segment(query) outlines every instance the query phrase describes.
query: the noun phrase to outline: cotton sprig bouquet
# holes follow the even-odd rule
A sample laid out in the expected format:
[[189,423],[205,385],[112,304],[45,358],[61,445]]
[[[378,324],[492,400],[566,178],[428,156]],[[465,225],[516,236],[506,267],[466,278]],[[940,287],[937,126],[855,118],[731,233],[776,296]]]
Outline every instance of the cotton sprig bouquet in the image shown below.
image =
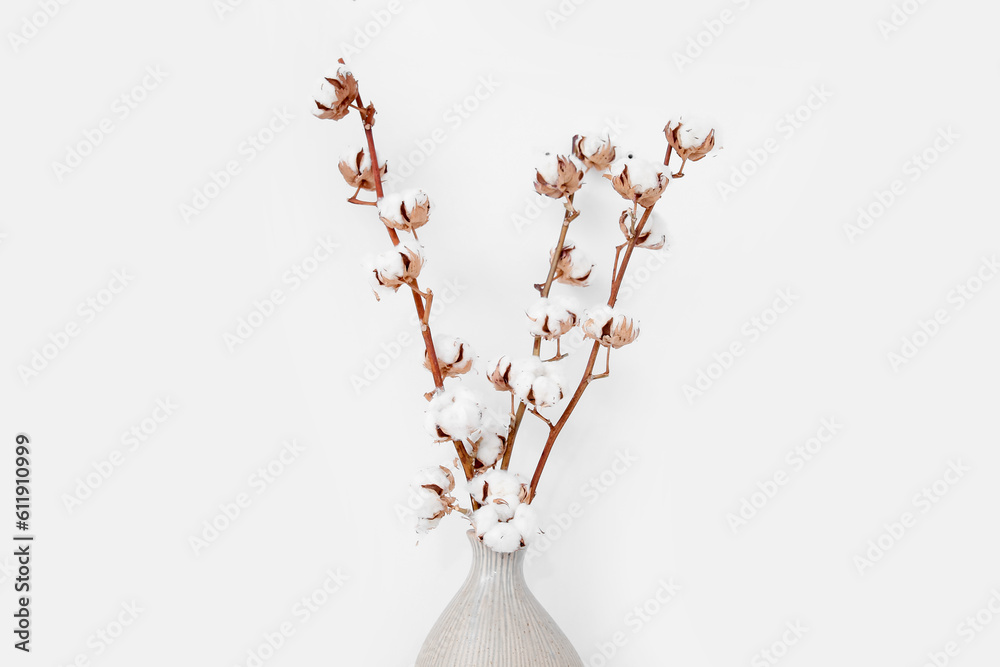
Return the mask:
[[[667,242],[664,219],[652,212],[671,181],[682,177],[685,163],[703,159],[715,146],[715,129],[682,121],[666,123],[667,150],[662,165],[622,154],[607,135],[575,136],[566,154],[548,154],[535,172],[534,187],[539,194],[562,201],[565,211],[544,282],[535,285],[539,299],[527,305],[525,323],[532,340],[530,356],[502,356],[487,363],[487,378],[494,389],[511,395],[511,410],[506,419],[494,419],[481,396],[463,379],[477,361],[471,346],[461,338],[432,336],[430,319],[433,291],[418,284],[426,256],[417,231],[431,220],[432,201],[423,190],[413,189],[387,195],[382,189],[388,166],[378,160],[372,129],[376,118],[375,107],[362,101],[355,75],[342,63],[331,75],[322,79],[314,97],[317,118],[339,120],[357,111],[363,125],[367,145],[349,149],[339,161],[339,170],[353,191],[348,203],[373,207],[393,246],[375,257],[368,269],[376,299],[403,290],[412,296],[425,348],[424,364],[433,377],[434,388],[427,393],[426,430],[435,441],[452,443],[457,456],[451,463],[421,470],[413,481],[419,502],[417,531],[428,532],[450,513],[464,515],[481,541],[496,552],[512,552],[528,545],[541,533],[531,504],[551,450],[590,383],[609,375],[611,351],[633,343],[640,333],[638,320],[616,308],[617,297],[634,251],[663,249]],[[618,220],[623,240],[615,249],[608,301],[581,308],[570,297],[550,295],[555,282],[570,288],[589,284],[594,278],[594,265],[567,234],[579,214],[573,198],[582,185],[604,181],[627,203]],[[549,432],[530,481],[509,470],[511,455],[525,413],[544,422]],[[582,376],[574,389],[556,369],[563,356],[560,339],[576,327],[592,343]],[[669,168],[672,152],[681,159],[680,169],[672,175]],[[604,353],[604,371],[594,373],[602,349]],[[361,191],[374,192],[374,200],[362,198]],[[590,173],[604,177],[586,181]],[[565,402],[558,416],[551,412]],[[467,508],[458,498],[468,498]]]

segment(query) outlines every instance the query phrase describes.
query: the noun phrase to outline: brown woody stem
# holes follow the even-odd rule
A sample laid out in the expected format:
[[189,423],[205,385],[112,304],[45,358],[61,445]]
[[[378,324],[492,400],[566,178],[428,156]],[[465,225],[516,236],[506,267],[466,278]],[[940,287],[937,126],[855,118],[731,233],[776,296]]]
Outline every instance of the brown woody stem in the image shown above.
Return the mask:
[[[426,309],[416,278],[410,286],[418,319],[421,323],[420,329],[436,390],[440,391],[444,385],[429,323],[429,298]],[[377,201],[382,199],[384,195],[379,164],[372,129],[374,117],[374,107],[365,107],[359,92],[356,98],[356,103],[363,122],[372,166]],[[458,440],[453,440],[458,458],[462,465],[467,480],[471,480],[474,474],[474,466],[472,458],[466,450],[464,443]],[[399,244],[398,235],[392,227],[385,226],[393,245]],[[478,503],[473,499],[473,507],[478,509]]]
[[[553,446],[569,418],[579,402],[590,382],[594,379],[593,370],[600,348],[600,342],[594,342],[583,376],[567,407],[550,431],[529,486],[527,499],[529,503],[533,500],[542,473]],[[649,206],[645,211],[628,243],[617,275],[611,287],[611,291],[608,302],[608,306],[614,306],[638,237],[652,212],[653,206]]]
[[[550,261],[550,265],[546,280],[539,290],[542,297],[548,297],[554,278],[558,262],[561,256],[569,225],[580,213],[573,208],[574,194],[567,195],[565,214],[558,241]],[[518,406],[509,433],[501,465],[502,470],[508,469],[514,442],[519,431],[526,407],[526,403],[522,402]],[[541,344],[541,337],[534,337],[532,354],[536,357],[540,356]]]

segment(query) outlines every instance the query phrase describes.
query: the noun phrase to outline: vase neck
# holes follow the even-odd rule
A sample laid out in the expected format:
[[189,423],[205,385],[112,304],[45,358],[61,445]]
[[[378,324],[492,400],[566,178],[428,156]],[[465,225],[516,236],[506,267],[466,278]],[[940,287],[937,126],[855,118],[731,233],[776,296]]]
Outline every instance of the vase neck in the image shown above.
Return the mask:
[[525,549],[520,549],[512,553],[500,553],[491,549],[481,542],[472,530],[467,533],[472,549],[472,562],[469,577],[470,583],[476,581],[479,586],[500,586],[513,581],[524,582],[523,571]]

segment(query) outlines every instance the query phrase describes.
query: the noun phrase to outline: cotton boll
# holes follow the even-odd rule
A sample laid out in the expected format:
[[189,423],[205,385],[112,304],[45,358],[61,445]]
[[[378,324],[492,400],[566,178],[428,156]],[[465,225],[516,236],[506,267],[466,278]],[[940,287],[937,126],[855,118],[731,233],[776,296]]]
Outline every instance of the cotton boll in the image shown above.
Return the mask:
[[642,191],[658,187],[659,183],[659,174],[663,173],[664,169],[646,160],[639,158],[626,158],[621,160],[617,168],[612,167],[612,172],[620,174],[624,166],[628,165],[629,179],[634,189]]
[[[443,378],[456,377],[470,371],[473,367],[476,357],[470,345],[462,339],[451,336],[435,336],[435,349],[438,368]],[[429,354],[425,353],[424,366],[433,372],[433,366]]]
[[558,156],[554,153],[545,153],[537,162],[536,171],[544,178],[546,182],[554,184],[558,179]]
[[509,375],[511,389],[516,396],[523,401],[527,401],[529,396],[532,384],[537,376],[544,374],[544,369],[543,362],[538,358],[533,356],[527,358],[519,359],[512,362]]
[[553,377],[549,376],[536,377],[532,384],[530,396],[534,405],[539,408],[550,407],[557,404],[563,397],[563,392],[559,381]]
[[414,489],[414,493],[418,501],[417,505],[414,509],[415,514],[420,518],[431,518],[444,514],[445,506],[440,496],[432,490],[418,487]]
[[609,306],[602,304],[586,310],[582,319],[581,327],[587,336],[594,339],[600,339],[604,334],[603,328],[611,321],[615,314],[613,309]]
[[[561,283],[579,286],[585,286],[590,275],[595,265],[586,255],[570,238],[564,240],[561,252],[556,262],[556,270],[554,274],[554,279]],[[554,247],[549,253],[550,261],[556,252]]]
[[451,336],[435,337],[435,349],[439,362],[443,364],[455,364],[465,360],[465,356],[471,358],[470,350],[467,343],[459,338]]
[[517,398],[536,407],[550,407],[559,402],[563,397],[562,382],[552,369],[552,364],[543,362],[535,356],[530,358],[516,361],[512,365],[510,386],[512,391]]
[[529,333],[534,336],[538,336],[549,340],[557,338],[567,332],[576,324],[577,318],[576,311],[567,301],[543,297],[537,300],[525,311],[529,324]]
[[380,217],[391,219],[397,221],[401,224],[403,223],[401,212],[401,208],[403,204],[403,198],[402,194],[396,193],[385,194],[378,204],[377,208]]
[[377,255],[374,259],[374,267],[377,272],[388,278],[393,278],[397,279],[401,278],[405,271],[405,269],[402,257],[398,252],[390,251]]
[[532,386],[536,378],[532,373],[523,372],[515,376],[511,384],[512,390],[515,396],[523,402],[528,402]]
[[[680,128],[676,135],[682,148],[692,148],[700,146],[706,139],[715,126],[715,123],[708,117],[687,114],[679,118]],[[669,124],[676,124],[672,122]]]
[[655,250],[660,250],[669,246],[669,235],[665,218],[654,211],[640,236],[640,240],[635,246]]
[[464,487],[464,492],[469,495],[478,502],[482,503],[484,500],[483,486],[484,480],[482,475],[480,474],[467,481]]
[[[314,92],[314,99],[327,108],[334,106],[337,100],[337,92],[333,85],[321,78]],[[325,110],[317,108],[313,110],[313,115],[320,115]]]
[[355,165],[358,153],[363,151],[363,157],[360,164],[357,169],[359,172],[363,172],[371,168],[371,160],[368,151],[362,146],[354,144],[355,145],[349,145],[344,149],[339,158],[339,162],[345,162],[353,166]]
[[499,434],[488,433],[481,438],[478,444],[476,457],[484,466],[491,466],[495,464],[499,458],[505,444],[504,440]]
[[521,546],[521,534],[514,525],[507,523],[500,523],[485,532],[482,538],[484,544],[496,552],[505,553],[510,553],[518,550]]
[[421,469],[415,476],[412,483],[417,487],[422,487],[425,485],[433,485],[438,487],[445,493],[452,491],[455,486],[455,482],[454,475],[446,468],[442,466],[434,466]]
[[494,506],[501,521],[508,521],[512,519],[518,506],[521,504],[519,494],[491,495],[490,503]]
[[539,162],[536,171],[534,186],[537,193],[558,199],[574,194],[581,186],[584,173],[582,165],[575,158],[565,155],[546,154]]
[[536,512],[528,503],[521,503],[517,508],[511,523],[518,530],[525,545],[530,545],[540,535],[540,531]]
[[493,504],[485,505],[472,513],[472,522],[477,535],[481,537],[489,530],[498,525],[500,521],[497,510]]
[[432,519],[424,518],[419,518],[417,519],[415,528],[417,533],[424,534],[428,533],[439,525],[444,515]]
[[440,440],[455,439],[460,440],[475,439],[482,426],[483,409],[475,394],[466,389],[459,387],[441,391],[431,401],[425,416],[425,426],[430,434]]
[[491,470],[483,475],[484,481],[487,485],[488,498],[508,496],[518,496],[521,492],[523,484],[518,475],[505,470]]

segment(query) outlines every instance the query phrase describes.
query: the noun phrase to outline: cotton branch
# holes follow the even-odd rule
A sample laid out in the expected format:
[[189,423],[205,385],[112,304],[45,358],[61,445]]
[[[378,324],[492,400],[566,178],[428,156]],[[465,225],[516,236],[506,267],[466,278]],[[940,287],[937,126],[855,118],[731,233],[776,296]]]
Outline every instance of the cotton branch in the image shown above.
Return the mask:
[[[409,285],[420,325],[421,335],[424,341],[426,356],[436,391],[443,389],[444,384],[429,323],[430,307],[432,296],[430,289],[422,293],[415,277]],[[356,98],[356,105],[351,106],[358,111],[362,120],[372,167],[377,202],[384,197],[383,187],[372,128],[375,121],[375,108],[373,104],[365,106],[359,92]],[[463,442],[454,439],[453,443],[467,480],[471,480],[474,474],[474,463]],[[399,244],[399,237],[394,229],[386,225],[385,227],[394,246]]]
[[[544,283],[536,286],[543,298],[549,295],[556,271],[557,266],[562,253],[570,223],[580,214],[573,206],[574,195],[570,194],[566,197],[564,218],[556,246],[553,251],[547,276]],[[525,403],[521,402],[518,406],[513,418],[513,423],[510,429],[500,469],[508,469],[514,442],[519,431],[526,407]],[[534,336],[532,355],[540,358],[541,344],[541,336]]]
[[[595,341],[592,348],[583,376],[569,403],[558,420],[551,428],[532,478],[529,488],[527,501],[531,502],[534,497],[540,478],[553,446],[558,437],[583,395],[591,381],[601,376],[594,377],[593,371],[601,346],[601,342]],[[653,210],[654,204],[646,208],[626,246],[617,275],[612,283],[608,306],[613,307],[617,300],[617,296],[626,273],[636,243]]]

